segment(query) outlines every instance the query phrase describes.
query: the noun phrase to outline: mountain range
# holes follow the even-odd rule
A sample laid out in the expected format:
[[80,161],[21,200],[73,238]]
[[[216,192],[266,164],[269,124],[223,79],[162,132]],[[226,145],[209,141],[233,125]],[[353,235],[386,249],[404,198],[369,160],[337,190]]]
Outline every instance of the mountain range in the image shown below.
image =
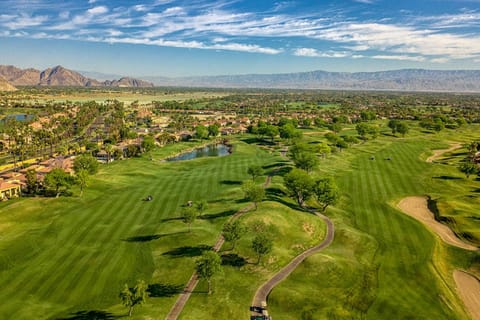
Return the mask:
[[6,80],[1,76],[0,77],[0,91],[16,91],[17,89],[13,86]]
[[318,71],[280,74],[259,74],[192,77],[175,78],[153,77],[142,77],[158,86],[212,87],[225,88],[260,88],[283,89],[317,89],[340,90],[377,90],[400,91],[429,91],[452,92],[480,92],[480,70],[435,70],[413,69],[404,69],[391,71],[350,73],[346,72],[334,72]]
[[[15,86],[72,86],[95,87],[144,87],[163,86],[191,87],[232,88],[298,89],[354,90],[418,91],[459,92],[480,92],[480,70],[440,70],[408,69],[374,72],[360,72],[354,73],[317,71],[279,74],[257,74],[235,75],[206,76],[171,78],[159,76],[137,78],[109,75],[96,72],[75,71],[59,66],[41,71],[32,68],[26,69],[21,69],[14,66],[0,66],[0,76],[6,79],[0,81],[0,91],[3,87],[7,88],[6,81],[13,85],[10,90]],[[119,80],[106,80],[116,76]]]
[[101,82],[97,80],[86,77],[79,73],[65,68],[61,66],[52,67],[42,71],[31,68],[25,69],[21,69],[14,66],[10,66],[0,65],[0,75],[11,84],[15,86],[70,86],[93,87],[153,87],[152,83],[143,80],[127,77],[123,77],[117,80],[108,80]]

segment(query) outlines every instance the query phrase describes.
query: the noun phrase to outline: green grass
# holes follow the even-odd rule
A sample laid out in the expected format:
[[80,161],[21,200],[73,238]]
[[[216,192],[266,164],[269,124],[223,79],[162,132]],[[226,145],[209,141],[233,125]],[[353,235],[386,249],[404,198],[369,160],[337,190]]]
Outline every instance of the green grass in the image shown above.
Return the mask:
[[[0,304],[0,313],[11,319],[37,319],[66,317],[78,311],[100,310],[123,316],[126,310],[119,305],[118,294],[124,283],[132,284],[138,279],[144,279],[150,284],[169,285],[181,287],[186,283],[193,269],[195,256],[199,254],[202,245],[212,246],[228,216],[246,204],[238,201],[242,196],[238,182],[247,179],[246,168],[252,164],[271,164],[276,158],[243,143],[237,143],[233,155],[219,158],[194,160],[189,162],[165,163],[143,159],[121,161],[104,166],[82,198],[73,197],[53,199],[25,198],[0,204],[0,227],[2,232],[0,270],[0,297],[5,303]],[[195,222],[190,233],[186,233],[187,226],[178,219],[180,206],[190,200],[196,201],[201,199],[209,200],[209,207],[204,218]],[[159,298],[150,298],[146,306],[134,311],[138,316],[143,315],[156,318],[167,313],[176,297],[161,292]],[[155,199],[151,202],[141,201],[149,194]]]
[[[224,266],[223,274],[217,277],[214,282],[214,293],[210,296],[203,294],[206,290],[206,283],[201,281],[179,319],[202,319],[215,318],[238,319],[249,319],[249,308],[256,290],[276,272],[289,262],[294,257],[306,249],[319,243],[325,236],[325,225],[319,218],[311,214],[294,210],[276,202],[267,201],[261,204],[257,211],[253,211],[242,217],[240,221],[249,228],[248,234],[240,240],[233,253],[246,260],[244,266],[234,266],[228,265]],[[273,252],[263,259],[259,265],[256,264],[257,257],[250,247],[251,242],[255,233],[254,229],[260,220],[269,226],[270,234],[275,240]],[[231,245],[227,242],[222,249],[221,254],[231,254]]]
[[[54,199],[26,198],[0,203],[0,313],[10,319],[73,319],[74,313],[92,311],[118,316],[124,316],[127,310],[119,304],[118,293],[126,282],[132,285],[139,278],[156,288],[146,305],[134,310],[134,319],[163,319],[194,270],[194,261],[204,248],[213,245],[225,221],[235,212],[249,204],[241,200],[240,182],[248,178],[246,168],[253,163],[266,166],[267,175],[286,163],[281,158],[254,145],[240,141],[235,143],[235,152],[231,156],[172,163],[157,160],[197,146],[197,142],[177,144],[158,149],[143,158],[117,162],[104,166],[82,198],[75,197]],[[397,210],[394,205],[404,196],[429,194],[438,199],[441,213],[456,218],[458,229],[477,235],[480,229],[479,216],[478,181],[465,180],[455,167],[462,150],[432,164],[424,162],[433,149],[446,148],[450,141],[466,142],[478,137],[478,126],[436,134],[424,133],[415,124],[407,138],[390,137],[384,122],[380,122],[384,134],[376,140],[360,144],[324,159],[315,175],[334,175],[341,190],[340,202],[326,211],[336,225],[335,240],[331,246],[309,258],[287,279],[274,289],[269,298],[269,308],[276,319],[468,319],[456,294],[451,273],[454,268],[470,268],[479,255],[445,245],[421,224]],[[241,319],[249,317],[248,307],[257,288],[299,252],[318,243],[325,235],[324,224],[315,216],[296,210],[296,205],[283,193],[282,178],[283,170],[279,170],[267,192],[267,200],[240,219],[251,230],[239,243],[234,253],[246,260],[243,266],[225,265],[223,273],[214,279],[214,293],[205,295],[206,285],[202,280],[179,318],[184,319],[202,319],[213,318]],[[262,221],[272,225],[271,233],[275,240],[275,250],[258,265],[250,246],[253,226]],[[189,200],[208,199],[210,209],[192,225],[192,233],[179,218],[180,208]],[[305,138],[310,144],[323,140],[324,129],[318,135],[313,128]],[[153,195],[153,202],[140,201],[148,195]],[[228,242],[220,253],[230,254]],[[450,175],[459,179],[434,178]],[[341,134],[352,134],[351,128]]]
[[[478,127],[473,128],[453,137],[451,131],[435,135],[425,135],[414,129],[410,136],[404,139],[385,136],[334,155],[322,163],[321,172],[335,175],[342,193],[341,203],[328,213],[335,221],[337,231],[334,243],[323,252],[310,258],[288,279],[272,292],[269,298],[270,308],[276,319],[383,319],[387,317],[391,319],[468,319],[456,294],[451,272],[456,267],[469,268],[474,254],[448,247],[416,221],[396,210],[394,204],[404,196],[432,194],[439,196],[451,197],[451,190],[465,191],[465,189],[446,188],[445,181],[432,180],[432,175],[446,170],[447,174],[453,174],[452,168],[442,168],[435,164],[427,164],[424,160],[430,149],[445,146],[446,138],[463,140],[470,137]],[[475,215],[480,206],[464,198],[460,202],[466,206],[470,215]],[[476,224],[470,227],[478,232],[480,225],[476,219]],[[370,160],[371,155],[375,155],[375,160]]]

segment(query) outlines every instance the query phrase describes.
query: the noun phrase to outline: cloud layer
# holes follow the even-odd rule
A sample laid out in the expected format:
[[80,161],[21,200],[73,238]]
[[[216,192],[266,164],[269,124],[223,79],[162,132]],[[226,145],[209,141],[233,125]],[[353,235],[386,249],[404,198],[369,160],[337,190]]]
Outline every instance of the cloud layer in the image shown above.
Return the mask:
[[235,51],[271,55],[283,54],[302,57],[339,59],[346,58],[361,58],[418,62],[443,63],[458,60],[480,61],[480,12],[460,7],[456,11],[437,14],[415,14],[407,8],[400,13],[388,15],[381,14],[380,1],[368,0],[354,0],[353,8],[328,7],[309,10],[292,1],[273,2],[259,10],[254,6],[242,6],[242,1],[204,1],[153,0],[133,4],[129,1],[85,0],[82,5],[77,1],[65,1],[57,5],[48,0],[3,0],[0,6],[0,36],[45,39],[65,39],[97,42],[139,44],[155,46]]

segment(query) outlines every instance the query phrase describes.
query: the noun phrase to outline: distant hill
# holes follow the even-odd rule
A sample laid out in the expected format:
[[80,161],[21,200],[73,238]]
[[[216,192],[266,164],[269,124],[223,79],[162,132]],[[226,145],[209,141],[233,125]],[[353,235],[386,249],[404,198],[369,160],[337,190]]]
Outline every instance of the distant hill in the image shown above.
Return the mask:
[[106,81],[104,82],[106,86],[117,87],[152,87],[153,85],[152,83],[145,81],[133,78],[127,77],[123,77],[118,80]]
[[233,88],[247,88],[310,89],[357,90],[380,90],[403,91],[426,91],[459,92],[480,92],[480,70],[451,70],[445,71],[439,70],[406,69],[399,70],[376,72],[364,72],[354,73],[317,71],[296,73],[274,74],[260,74],[193,77],[175,78],[151,77],[142,77],[153,82],[158,86],[175,86]]
[[1,76],[0,77],[0,91],[16,91],[17,89]]
[[26,69],[22,69],[12,66],[4,66],[0,65],[0,75],[2,76],[8,81],[17,86],[73,86],[96,87],[100,87],[104,86],[109,87],[153,87],[153,84],[149,82],[132,78],[122,78],[118,80],[109,80],[101,82],[91,78],[86,77],[79,73],[65,68],[61,66],[58,66],[41,71],[32,68]]

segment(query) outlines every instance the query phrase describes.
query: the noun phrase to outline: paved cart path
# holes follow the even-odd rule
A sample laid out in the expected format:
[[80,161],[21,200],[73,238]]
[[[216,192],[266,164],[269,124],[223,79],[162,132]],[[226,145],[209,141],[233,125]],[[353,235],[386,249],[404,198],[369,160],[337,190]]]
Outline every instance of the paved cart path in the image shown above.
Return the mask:
[[[182,311],[187,302],[199,281],[198,275],[195,271],[191,277],[187,284],[180,295],[165,319],[168,320],[176,320]],[[236,220],[244,214],[250,211],[255,205],[252,204],[236,212],[227,222],[232,222]],[[224,243],[225,241],[222,235],[220,234],[213,248],[214,252],[218,252]],[[272,177],[277,171],[273,171],[267,178],[264,184],[264,188],[268,187],[271,182]]]
[[[334,225],[332,221],[327,217],[319,213],[314,212],[317,216],[321,218],[326,223],[327,229],[327,233],[325,238],[320,244],[305,251],[297,256],[287,265],[283,268],[277,273],[269,280],[260,287],[257,291],[252,302],[252,306],[256,306],[258,307],[262,306],[262,302],[266,302],[268,296],[273,289],[277,285],[291,274],[300,264],[303,261],[308,257],[320,251],[329,246],[332,242],[334,238]],[[253,311],[252,315],[260,315]]]

